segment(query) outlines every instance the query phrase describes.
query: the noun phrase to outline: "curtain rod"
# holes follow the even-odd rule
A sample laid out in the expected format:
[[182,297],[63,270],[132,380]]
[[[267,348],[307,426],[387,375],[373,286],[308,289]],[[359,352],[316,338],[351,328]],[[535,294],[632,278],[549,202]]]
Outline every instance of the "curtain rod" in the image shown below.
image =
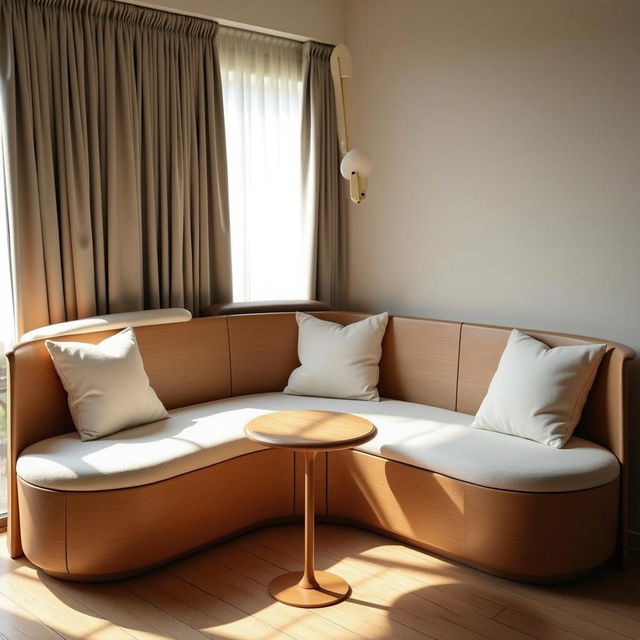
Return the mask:
[[217,17],[184,10],[157,4],[143,0],[115,0],[118,2],[137,6],[167,13],[182,15],[215,22],[223,26],[251,32],[255,32],[300,42],[314,41],[334,47],[334,43],[327,43],[307,37],[288,33],[255,25],[250,25]]

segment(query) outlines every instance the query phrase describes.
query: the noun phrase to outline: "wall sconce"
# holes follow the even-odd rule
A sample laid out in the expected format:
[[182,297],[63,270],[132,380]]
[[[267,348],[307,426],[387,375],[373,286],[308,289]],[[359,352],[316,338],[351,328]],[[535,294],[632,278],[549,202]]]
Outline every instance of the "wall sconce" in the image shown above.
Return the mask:
[[350,52],[345,45],[339,44],[333,50],[330,61],[336,105],[339,145],[343,156],[340,167],[341,175],[350,182],[350,199],[357,204],[366,198],[368,189],[369,177],[373,167],[372,159],[369,153],[362,149],[351,147],[349,125],[349,96],[352,68]]
[[343,177],[350,181],[350,198],[355,203],[359,203],[366,198],[368,187],[368,177],[372,171],[373,165],[372,159],[369,153],[363,149],[355,148],[347,152],[341,161],[340,170]]

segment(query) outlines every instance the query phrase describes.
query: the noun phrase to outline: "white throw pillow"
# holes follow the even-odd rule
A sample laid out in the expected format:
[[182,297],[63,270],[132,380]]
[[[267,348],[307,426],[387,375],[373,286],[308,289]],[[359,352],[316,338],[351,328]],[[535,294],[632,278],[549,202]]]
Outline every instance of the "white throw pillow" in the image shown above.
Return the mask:
[[471,426],[525,438],[560,449],[571,436],[579,420],[589,391],[606,348],[606,344],[594,344],[563,346],[551,348],[541,342],[514,329],[510,336],[486,395]]
[[167,418],[168,413],[150,385],[138,347],[134,331],[129,327],[95,345],[81,342],[62,342],[49,340],[44,341],[68,396],[68,402],[74,423],[83,441],[97,439],[124,429]]
[[289,394],[363,400],[379,400],[377,386],[379,378],[379,363],[382,353],[381,343],[388,321],[388,312],[373,316],[346,326],[322,320],[298,311],[296,317],[299,329],[298,346],[298,354],[301,365],[292,372],[284,392]]

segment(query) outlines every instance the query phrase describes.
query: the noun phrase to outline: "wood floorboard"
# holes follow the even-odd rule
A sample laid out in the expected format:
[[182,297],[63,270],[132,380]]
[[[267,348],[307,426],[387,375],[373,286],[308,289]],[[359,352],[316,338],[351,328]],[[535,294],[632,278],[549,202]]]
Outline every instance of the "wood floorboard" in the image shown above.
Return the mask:
[[255,531],[143,575],[107,584],[80,584],[56,580],[35,569],[26,559],[8,559],[5,536],[0,535],[0,640],[487,640],[640,640],[640,558],[634,556],[630,570],[624,572],[608,567],[581,581],[559,586],[528,585],[491,576],[367,531],[337,525],[321,524],[316,529],[316,568],[330,570],[346,578],[353,588],[349,599],[333,607],[312,610],[296,609],[274,601],[265,587],[275,575],[302,568],[302,526],[286,525]]
[[[38,571],[23,558],[14,562],[3,557],[0,579],[0,593],[63,637],[72,640],[99,637],[105,640],[132,640],[135,636],[113,625],[109,619],[99,614],[97,610],[91,606],[96,585],[81,585],[85,588],[78,589],[76,585],[56,580]],[[98,604],[105,599],[97,598]]]
[[65,637],[60,635],[36,618],[25,609],[3,594],[0,594],[0,638],[3,640],[26,640],[37,638],[44,640],[60,640]]
[[[272,638],[277,629],[251,617],[246,617],[243,611],[212,595],[193,586],[168,572],[157,571],[128,581],[123,586],[127,589],[195,629],[199,629],[211,638],[222,638],[226,640],[268,640]],[[285,634],[280,634],[283,639],[292,638]]]
[[[354,587],[354,594],[361,594],[362,598],[386,610],[389,617],[440,640],[452,637],[479,638],[495,638],[501,640],[530,640],[531,636],[508,627],[484,615],[479,614],[455,602],[454,598],[448,597],[433,598],[428,595],[432,588],[423,589],[419,583],[401,587],[394,584],[393,575],[396,571],[385,568],[379,568],[373,573],[363,570],[361,561],[348,557],[336,565],[343,577],[358,588]],[[317,544],[317,555],[319,568],[329,568],[335,561],[337,556],[327,554]],[[372,588],[370,584],[373,577],[378,587]],[[274,546],[279,545],[277,536],[273,541]],[[288,545],[287,549],[295,549],[297,545]],[[270,535],[278,536],[280,532],[275,532]]]
[[[322,617],[346,629],[353,629],[362,637],[379,637],[380,630],[387,628],[388,635],[399,640],[418,640],[431,637],[395,619],[390,619],[383,607],[371,602],[362,603],[359,599],[358,577],[349,576],[344,567],[338,564],[330,567],[317,567],[330,569],[349,581],[354,591],[345,606],[320,609],[308,612]],[[239,548],[227,553],[216,551],[216,559],[223,565],[233,569],[245,576],[254,578],[266,587],[270,580],[285,572],[301,570],[301,562],[291,561],[285,554],[274,560],[273,556],[265,560],[267,548],[261,548],[257,555]],[[300,546],[294,550],[299,554]],[[285,561],[279,562],[283,557]]]
[[[403,567],[403,571],[393,571],[394,576],[415,577],[421,582],[429,585],[430,589],[413,591],[415,594],[439,602],[443,602],[454,611],[459,612],[470,604],[474,607],[489,608],[484,615],[492,615],[490,607],[499,607],[499,611],[495,612],[495,619],[504,622],[507,616],[498,616],[502,610],[526,612],[534,622],[537,615],[546,620],[551,612],[556,624],[561,622],[569,629],[580,630],[581,637],[597,639],[606,637],[612,640],[623,640],[627,637],[640,637],[636,626],[618,615],[612,618],[607,613],[592,609],[584,601],[579,611],[568,614],[561,603],[555,600],[559,594],[565,603],[564,593],[584,589],[584,585],[597,584],[598,580],[589,579],[566,586],[550,586],[544,587],[520,584],[468,570],[464,580],[442,580],[442,574],[447,575],[452,568],[461,569],[452,563],[410,548],[395,545],[391,548],[373,546],[371,538],[363,554],[374,566],[381,562],[385,567],[390,561],[397,567]],[[341,552],[356,555],[361,551],[353,549],[348,538],[338,538],[330,532],[324,532],[316,544],[323,549],[325,545],[335,553]],[[626,593],[634,593],[631,579],[637,572],[624,572],[610,571],[606,576],[614,581],[624,578],[630,581],[630,589]],[[527,627],[519,626],[514,627],[532,634],[534,624]],[[638,580],[635,576],[635,588],[636,610],[638,607]],[[602,626],[603,618],[611,618],[612,628],[607,628],[606,621]]]
[[[255,576],[247,576],[216,561],[215,554],[210,551],[183,563],[173,569],[178,577],[224,600],[242,610],[244,614],[253,616],[265,623],[275,627],[299,640],[310,640],[332,638],[354,640],[364,637],[316,614],[316,612],[294,608],[274,601],[268,593],[264,584],[255,579]],[[233,545],[229,545],[228,552],[232,552]]]
[[629,572],[605,567],[591,577],[567,585],[545,586],[524,584],[503,579],[466,568],[433,555],[427,554],[407,546],[396,544],[387,540],[380,546],[381,537],[366,531],[359,531],[359,536],[350,537],[337,535],[334,529],[327,529],[320,533],[335,552],[339,551],[369,560],[376,566],[394,566],[402,575],[410,575],[429,584],[434,576],[439,576],[442,581],[447,583],[449,595],[453,601],[455,594],[461,593],[466,594],[470,588],[503,605],[517,610],[537,612],[544,618],[551,616],[556,619],[564,614],[572,616],[576,622],[587,621],[593,624],[600,638],[614,639],[627,638],[640,639],[640,630],[634,618],[640,611],[640,557],[634,556]]

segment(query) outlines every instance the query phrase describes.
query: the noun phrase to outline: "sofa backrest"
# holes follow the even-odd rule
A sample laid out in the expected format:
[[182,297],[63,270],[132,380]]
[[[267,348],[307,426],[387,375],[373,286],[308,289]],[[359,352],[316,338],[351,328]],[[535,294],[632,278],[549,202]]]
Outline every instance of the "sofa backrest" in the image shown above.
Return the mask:
[[[152,386],[165,406],[170,409],[229,396],[231,392],[227,325],[226,318],[194,319],[187,322],[138,327],[135,330],[143,361]],[[73,430],[66,394],[51,361],[43,340],[20,344],[8,355],[9,369],[10,456],[16,456],[26,447],[43,439]],[[118,331],[114,330],[57,337],[56,340],[97,343]]]
[[[487,390],[509,336],[510,328],[396,316],[391,316],[383,342],[379,387],[381,396],[436,406],[469,414],[475,414]],[[232,395],[278,391],[284,387],[291,372],[299,364],[297,356],[297,329],[294,313],[234,316],[228,318],[231,370]],[[627,457],[624,431],[626,399],[626,361],[634,356],[633,350],[608,341],[607,351],[599,370],[576,433],[609,449],[624,463]],[[552,346],[604,342],[599,339],[566,334],[522,329],[528,334]],[[360,320],[368,314],[348,312],[321,312],[313,314],[320,318],[344,324]]]
[[[228,320],[231,361],[231,379],[232,395],[236,395],[280,391],[286,386],[290,374],[299,364],[297,353],[297,345],[298,331],[294,313],[283,313],[229,316]],[[367,314],[343,312],[317,312],[314,316],[345,325],[365,318]]]
[[[136,333],[150,382],[168,409],[230,396],[282,390],[293,368],[299,365],[297,354],[297,328],[293,312],[204,318],[173,324],[137,327]],[[476,412],[494,373],[510,332],[507,328],[396,316],[390,318],[383,344],[379,387],[382,396],[427,404],[471,414]],[[18,345],[9,356],[9,394],[12,448],[15,455],[34,442],[73,429],[64,391],[42,340]],[[611,449],[621,460],[625,458],[623,430],[625,399],[625,361],[635,354],[626,347],[610,342],[576,433]],[[523,330],[551,346],[600,342],[596,339],[558,333]],[[362,319],[367,314],[346,312],[318,312],[317,317],[345,324]],[[116,331],[101,332],[56,338],[97,343]]]
[[456,403],[457,376],[461,323],[395,316],[390,318],[383,342],[383,351],[380,368],[380,395],[386,397],[435,406],[455,411]]
[[[383,353],[380,365],[380,392],[383,396],[455,410],[460,323],[402,317],[390,317],[383,343]],[[283,390],[292,370],[299,365],[297,353],[297,327],[294,313],[279,313],[264,315],[237,315],[228,317],[231,360],[232,396]],[[368,314],[330,311],[313,313],[316,317],[346,325],[365,318]]]
[[[626,396],[626,362],[636,354],[628,347],[601,339],[559,333],[522,329],[522,331],[552,347],[567,345],[595,343],[607,343],[607,349],[586,403],[581,420],[575,431],[576,435],[600,444],[610,450],[624,463],[627,459],[625,426]],[[487,390],[512,329],[487,325],[463,324],[460,339],[460,356],[458,378],[457,411],[475,415]]]

